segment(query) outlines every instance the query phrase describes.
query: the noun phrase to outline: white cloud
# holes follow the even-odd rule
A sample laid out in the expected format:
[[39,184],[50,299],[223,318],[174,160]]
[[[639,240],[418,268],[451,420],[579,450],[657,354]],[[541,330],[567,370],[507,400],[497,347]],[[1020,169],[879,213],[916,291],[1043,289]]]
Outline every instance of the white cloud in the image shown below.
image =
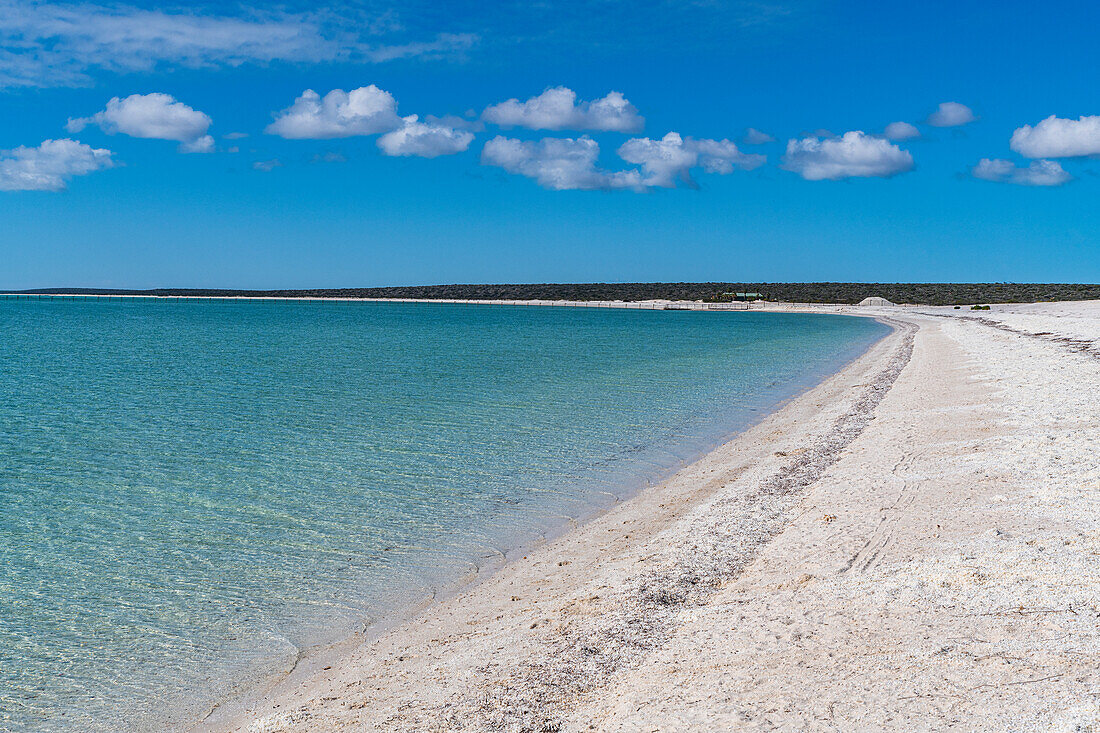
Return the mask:
[[617,151],[623,160],[641,166],[642,182],[648,186],[673,187],[679,180],[694,187],[690,172],[691,168],[701,167],[709,173],[729,174],[735,168],[750,170],[763,164],[767,157],[763,155],[741,153],[733,142],[722,140],[683,138],[676,132],[670,132],[661,139],[636,138],[626,141]]
[[587,135],[577,139],[563,138],[545,138],[539,141],[524,141],[498,136],[486,142],[481,155],[481,164],[500,167],[509,172],[532,178],[545,188],[556,190],[580,189],[585,190],[627,188],[639,190],[644,189],[637,171],[609,172],[595,168],[600,146]]
[[420,122],[417,114],[403,118],[403,125],[399,128],[383,135],[378,139],[377,144],[384,154],[391,156],[417,156],[429,158],[461,152],[466,150],[474,138],[474,133],[431,122]]
[[416,57],[426,59],[433,59],[447,57],[456,57],[461,58],[480,40],[477,35],[466,33],[461,34],[447,33],[440,33],[431,41],[379,46],[373,48],[366,52],[366,56],[372,61],[379,62]]
[[604,97],[590,102],[576,102],[576,92],[565,87],[549,88],[539,95],[522,102],[514,98],[485,109],[481,117],[486,121],[505,127],[517,126],[533,129],[559,130],[564,129],[633,132],[643,129],[644,121],[636,109],[621,93],[613,91]]
[[992,181],[1034,186],[1058,186],[1072,180],[1072,176],[1055,161],[1045,160],[1034,160],[1025,168],[1018,167],[1010,160],[982,158],[972,170],[972,175],[977,178]]
[[393,95],[372,84],[346,92],[340,89],[332,90],[322,98],[315,91],[307,89],[291,106],[278,114],[274,122],[266,128],[266,132],[290,139],[304,139],[333,138],[377,134],[392,131],[402,126],[403,122],[396,112],[397,105]]
[[67,139],[47,140],[36,147],[21,146],[12,150],[0,151],[0,191],[19,191],[23,190],[58,191],[66,188],[66,180],[72,176],[85,175],[94,171],[112,167],[111,151],[104,149],[96,149],[74,140]]
[[659,140],[636,138],[628,140],[618,150],[620,157],[627,162],[636,164],[640,168],[620,171],[608,171],[597,167],[600,146],[586,135],[576,139],[564,138],[545,138],[539,141],[526,141],[498,136],[487,142],[482,150],[481,164],[501,167],[510,172],[533,178],[543,187],[555,190],[580,189],[628,189],[641,192],[653,187],[674,187],[679,181],[695,186],[690,174],[691,169],[699,168],[712,173],[726,174],[736,169],[752,169],[764,163],[766,156],[741,153],[731,141],[687,138],[672,131]]
[[203,14],[190,10],[146,9],[124,4],[58,3],[0,0],[0,87],[74,85],[89,84],[93,70],[113,72],[149,71],[161,67],[201,68],[271,62],[380,61],[410,57],[433,58],[464,53],[478,40],[470,34],[439,34],[429,41],[385,45],[366,38],[397,30],[387,14],[377,17],[345,7],[336,12],[293,13],[243,8],[239,16]]
[[1065,157],[1076,157],[1100,155],[1100,116],[1082,116],[1077,120],[1061,118],[1052,115],[1034,126],[1026,125],[1014,131],[1010,143],[1011,149],[1026,157],[1032,158]]
[[423,118],[425,123],[453,128],[459,130],[463,130],[476,133],[484,131],[485,125],[482,121],[476,118],[476,113],[472,111],[466,113],[475,117],[471,119],[449,114],[441,116],[427,115]]
[[936,111],[929,115],[926,123],[938,127],[951,127],[963,125],[973,121],[977,118],[970,108],[960,103],[954,102],[944,102],[939,105]]
[[208,115],[176,100],[170,95],[161,92],[142,95],[135,94],[122,99],[115,97],[108,101],[105,109],[88,118],[69,119],[67,129],[71,132],[79,132],[90,124],[95,124],[109,134],[121,133],[138,138],[172,140],[181,143],[180,150],[184,152],[209,152],[213,150],[215,140],[206,133],[212,121]]
[[273,159],[269,160],[257,161],[252,164],[252,169],[264,172],[269,172],[278,167],[282,167],[282,162],[278,159]]
[[784,169],[795,172],[807,180],[836,180],[851,177],[888,177],[911,170],[914,164],[910,153],[883,139],[867,135],[861,131],[849,131],[841,137],[826,139],[810,137],[799,140],[789,140],[782,165]]
[[920,131],[913,125],[907,122],[900,121],[890,123],[886,126],[883,133],[883,137],[890,140],[902,140],[920,137]]
[[213,152],[214,148],[214,141],[213,137],[209,135],[205,135],[192,141],[181,143],[179,150],[185,153],[206,153]]
[[776,141],[774,137],[755,128],[749,127],[747,129],[743,139],[744,143],[748,145],[758,145]]

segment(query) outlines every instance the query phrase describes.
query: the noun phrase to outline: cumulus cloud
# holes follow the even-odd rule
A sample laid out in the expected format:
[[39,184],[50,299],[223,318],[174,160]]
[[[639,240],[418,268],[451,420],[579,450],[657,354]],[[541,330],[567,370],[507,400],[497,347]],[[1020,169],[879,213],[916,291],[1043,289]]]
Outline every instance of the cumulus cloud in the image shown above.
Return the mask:
[[379,16],[345,7],[338,12],[324,11],[297,13],[243,7],[238,15],[203,14],[192,10],[147,9],[124,4],[26,2],[22,0],[0,0],[0,87],[78,85],[90,83],[93,70],[116,72],[148,71],[164,67],[205,68],[269,62],[383,61],[410,57],[433,58],[462,54],[479,40],[470,34],[439,34],[426,41],[380,43],[376,36],[400,30],[386,14]]
[[346,91],[340,89],[332,90],[323,97],[312,90],[307,90],[288,108],[277,114],[275,120],[266,129],[267,133],[291,139],[321,139],[380,134],[377,145],[384,154],[392,156],[417,156],[431,158],[467,150],[474,137],[472,130],[480,127],[480,123],[453,117],[440,118],[429,116],[423,119],[416,115],[401,117],[397,114],[397,102],[391,94],[373,85]]
[[883,137],[890,140],[902,140],[920,137],[920,131],[913,125],[907,122],[900,121],[890,123],[886,126],[883,133]]
[[264,172],[269,172],[278,167],[282,167],[282,162],[278,159],[272,159],[268,160],[256,161],[252,164],[252,169]]
[[572,90],[561,86],[548,89],[541,94],[522,102],[514,98],[485,109],[482,116],[485,121],[507,127],[517,126],[533,129],[560,130],[564,129],[627,132],[635,132],[642,129],[644,121],[636,109],[621,93],[613,91],[604,97],[590,102],[576,102],[576,93]]
[[982,158],[972,170],[972,175],[977,178],[992,181],[1034,186],[1058,186],[1072,180],[1072,176],[1057,162],[1048,160],[1034,160],[1025,168],[1018,167],[1010,160]]
[[11,150],[0,151],[0,191],[20,191],[24,190],[57,191],[66,189],[66,180],[74,176],[83,175],[113,166],[111,150],[98,149],[71,139],[66,139],[46,140],[36,147],[21,146]]
[[655,187],[674,187],[679,181],[695,187],[690,171],[700,167],[706,172],[726,174],[736,169],[748,170],[763,164],[766,156],[741,153],[735,144],[727,140],[694,139],[671,132],[659,140],[644,138],[632,138],[619,147],[618,154],[626,162],[636,164],[639,168],[620,171],[608,171],[598,167],[599,145],[586,135],[576,139],[564,138],[545,138],[539,141],[525,141],[498,136],[487,142],[482,151],[481,162],[532,178],[545,188],[556,190],[628,189],[640,192]]
[[1100,116],[1082,116],[1076,120],[1051,115],[1034,126],[1026,125],[1014,131],[1010,143],[1011,149],[1026,157],[1033,158],[1062,157],[1076,157],[1100,155]]
[[886,140],[868,135],[860,131],[850,131],[839,137],[824,139],[810,137],[797,140],[789,140],[782,165],[784,169],[795,172],[807,180],[835,180],[853,177],[889,177],[911,170],[914,164],[911,154]]
[[661,139],[636,138],[626,141],[617,151],[622,160],[641,166],[641,180],[645,186],[672,187],[679,181],[696,186],[690,174],[691,169],[698,167],[709,173],[729,174],[735,169],[750,170],[763,164],[767,157],[763,155],[741,153],[733,142],[722,140],[684,138],[675,132],[670,132]]
[[776,141],[774,137],[755,128],[748,127],[744,136],[743,142],[748,145],[758,145]]
[[532,178],[545,188],[556,190],[580,189],[585,190],[628,188],[640,190],[644,188],[637,171],[613,172],[597,169],[596,164],[599,153],[599,145],[586,135],[576,139],[564,138],[547,138],[537,141],[526,141],[498,136],[486,142],[481,155],[481,164],[500,167],[509,172]]
[[120,133],[140,138],[172,140],[180,143],[180,150],[184,152],[209,152],[213,150],[215,140],[206,133],[212,121],[208,115],[176,100],[170,95],[162,93],[152,93],[144,95],[134,94],[123,99],[116,97],[108,101],[105,109],[88,118],[69,119],[67,129],[71,132],[79,132],[90,124],[95,124],[109,134]]
[[391,156],[416,156],[429,158],[458,153],[466,150],[475,137],[473,133],[433,122],[421,122],[416,114],[404,118],[401,127],[379,137],[377,144],[384,154]]
[[938,105],[938,109],[927,117],[927,124],[938,127],[949,127],[960,126],[974,121],[976,117],[970,108],[960,103],[954,102],[945,102]]
[[372,84],[346,92],[340,89],[332,90],[322,98],[317,92],[308,89],[296,99],[292,106],[277,114],[275,121],[266,128],[267,133],[290,139],[323,139],[377,134],[392,131],[402,126],[403,122],[396,112],[397,105],[393,95]]

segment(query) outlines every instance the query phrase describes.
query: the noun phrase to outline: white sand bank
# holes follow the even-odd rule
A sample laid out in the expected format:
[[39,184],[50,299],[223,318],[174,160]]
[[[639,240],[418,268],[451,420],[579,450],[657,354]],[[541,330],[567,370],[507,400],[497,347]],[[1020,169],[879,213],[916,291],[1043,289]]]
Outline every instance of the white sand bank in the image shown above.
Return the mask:
[[428,730],[510,731],[853,730],[1100,730],[1100,302],[1000,307],[982,313],[938,308],[884,310],[902,326],[852,366],[669,480],[521,559],[464,593],[432,606],[409,623],[355,646],[325,668],[300,669],[245,711],[216,710],[204,728],[247,731]]

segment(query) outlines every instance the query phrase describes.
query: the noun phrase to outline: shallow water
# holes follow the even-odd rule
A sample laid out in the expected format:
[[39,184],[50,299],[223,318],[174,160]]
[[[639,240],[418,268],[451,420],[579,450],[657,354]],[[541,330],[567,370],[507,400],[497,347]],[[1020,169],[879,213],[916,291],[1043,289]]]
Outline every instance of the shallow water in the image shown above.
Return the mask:
[[63,300],[0,300],[0,728],[21,731],[155,730],[192,719],[219,696],[286,667],[300,649],[332,639],[418,600],[502,552],[660,477],[856,356],[888,330],[868,319],[790,314],[673,312],[426,304]]

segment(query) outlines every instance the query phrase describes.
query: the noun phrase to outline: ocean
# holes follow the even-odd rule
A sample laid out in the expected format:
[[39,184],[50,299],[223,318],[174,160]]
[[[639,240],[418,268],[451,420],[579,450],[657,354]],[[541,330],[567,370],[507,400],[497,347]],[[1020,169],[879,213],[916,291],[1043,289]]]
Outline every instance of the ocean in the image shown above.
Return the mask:
[[525,546],[658,481],[852,360],[889,331],[870,319],[825,315],[747,312],[691,312],[447,304],[38,298],[0,301],[0,729],[16,731],[161,730],[195,721],[215,702],[278,674],[305,653],[405,611]]

